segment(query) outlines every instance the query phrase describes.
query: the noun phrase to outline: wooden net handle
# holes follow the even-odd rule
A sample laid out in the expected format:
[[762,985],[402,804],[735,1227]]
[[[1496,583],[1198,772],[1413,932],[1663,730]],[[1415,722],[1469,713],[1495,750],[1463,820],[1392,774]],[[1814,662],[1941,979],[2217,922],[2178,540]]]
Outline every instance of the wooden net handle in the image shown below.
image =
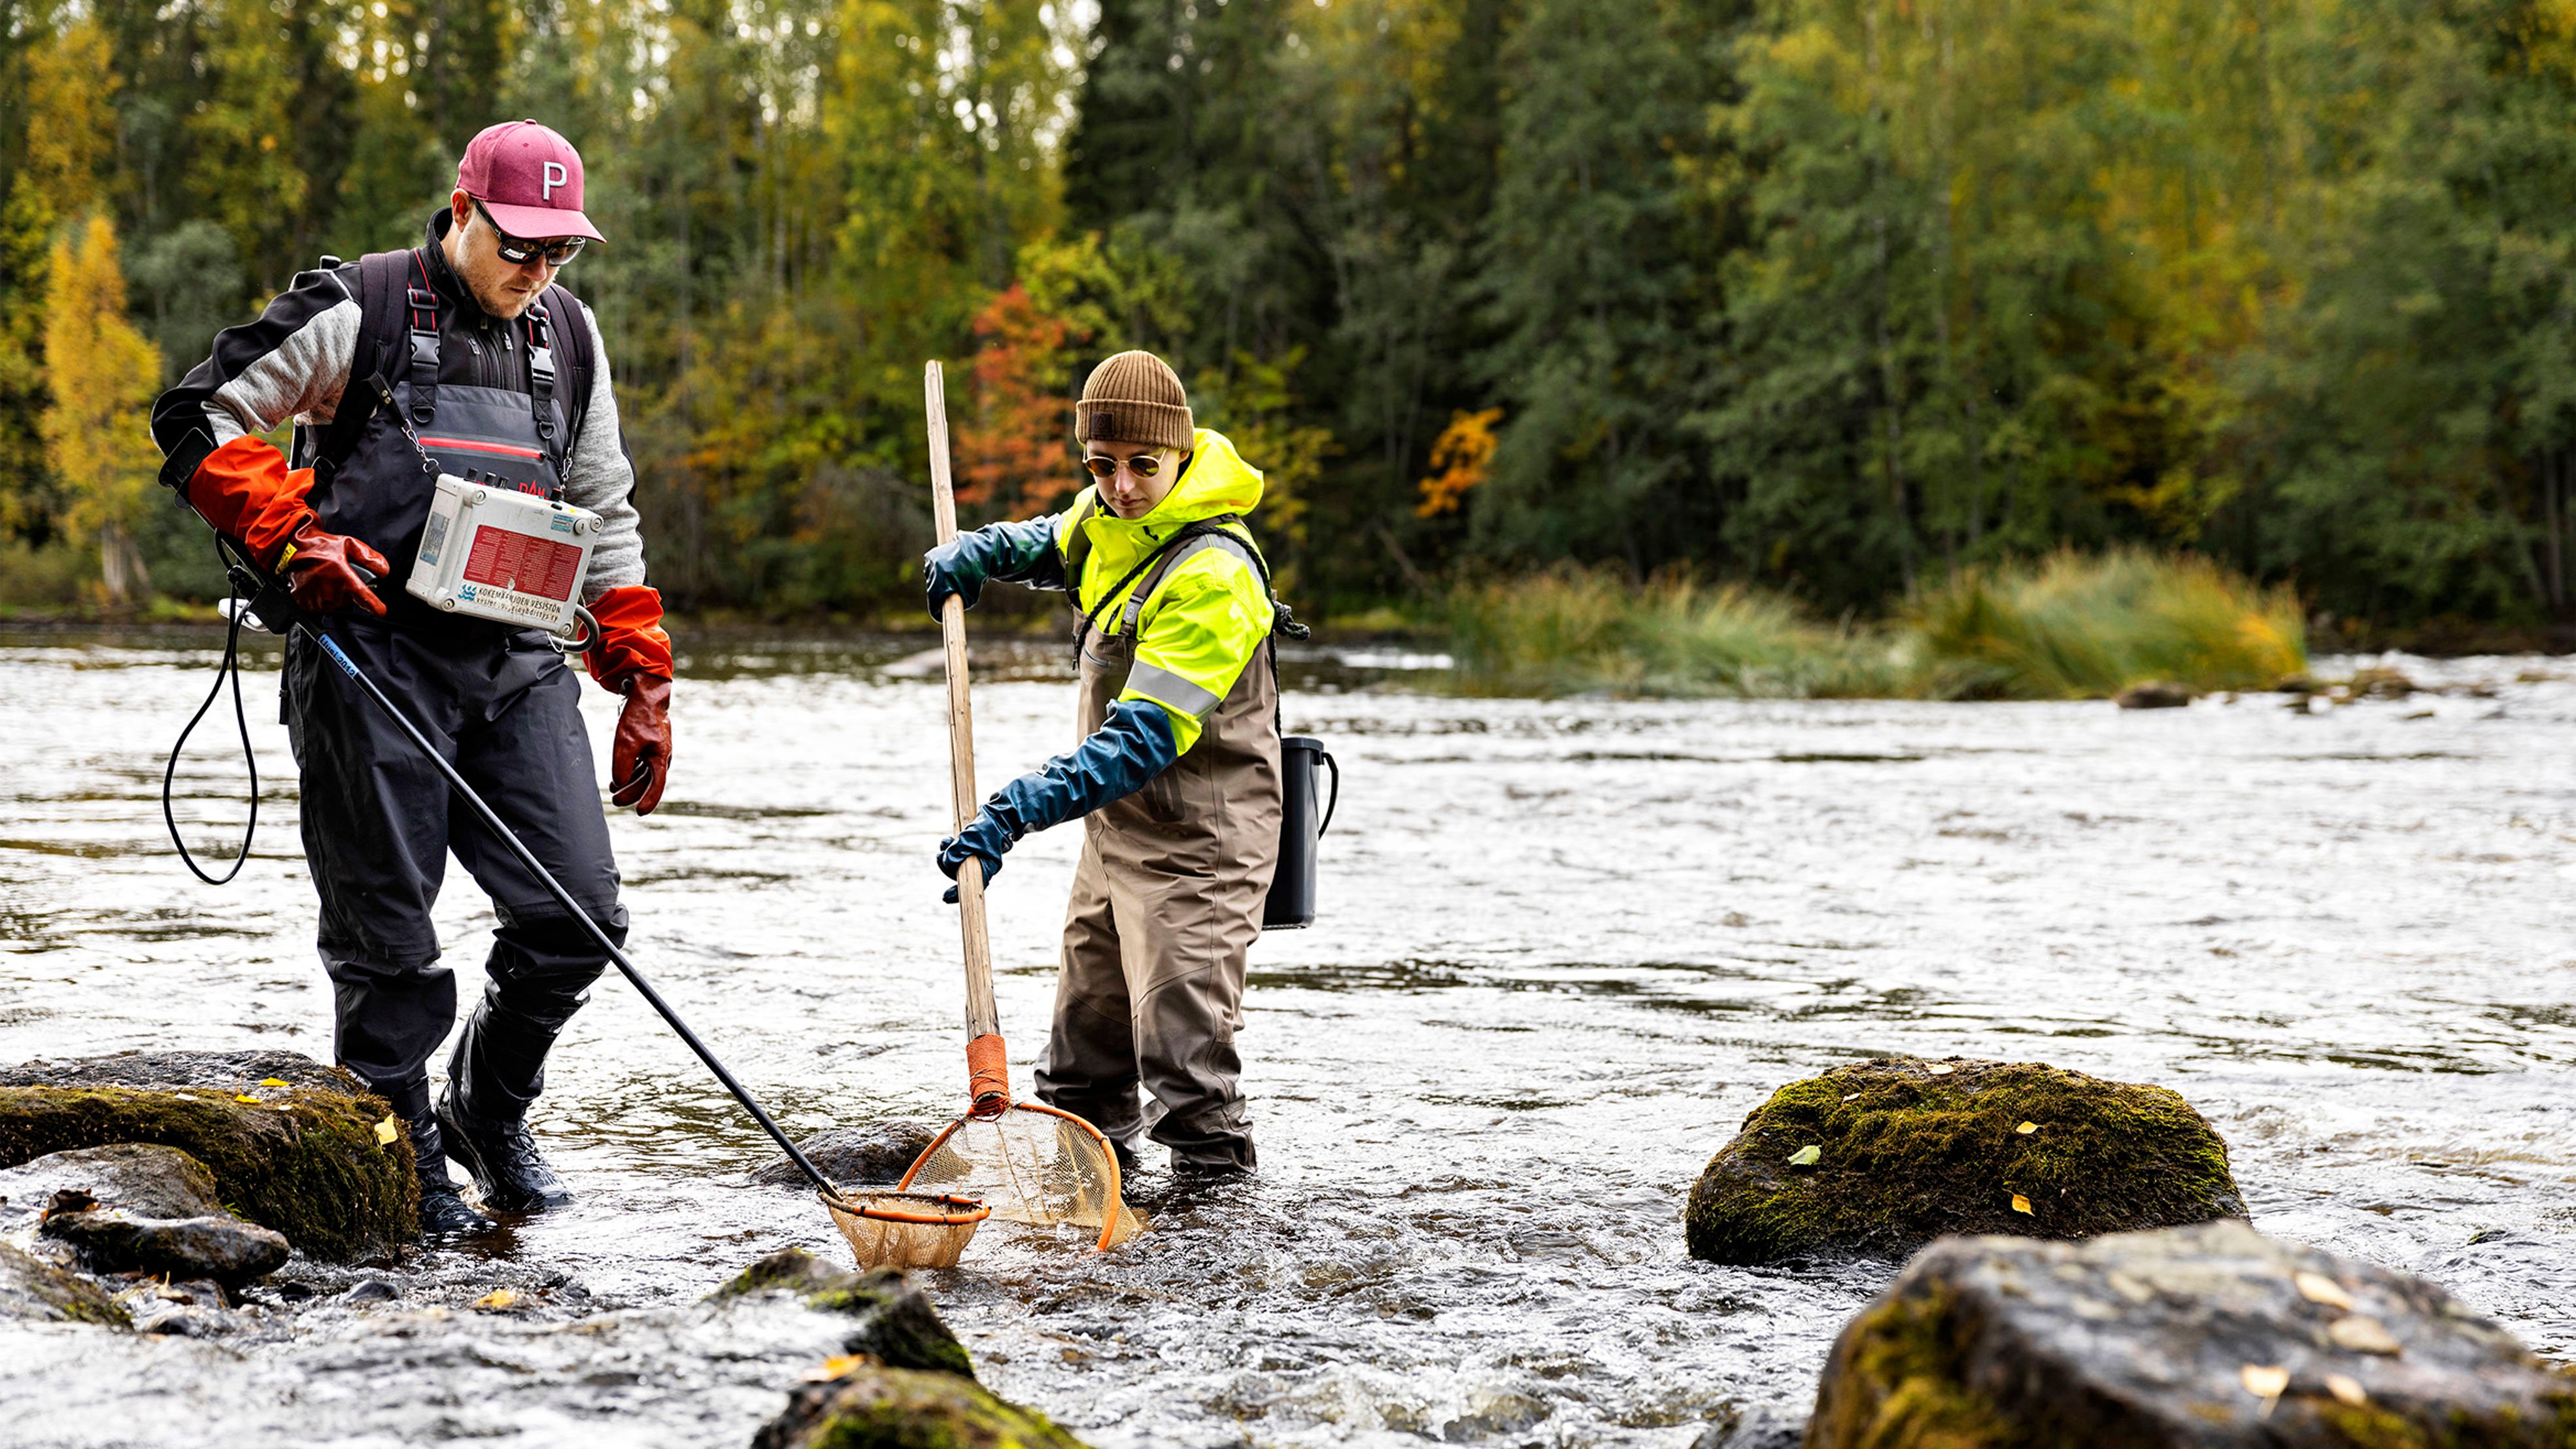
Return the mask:
[[[941,620],[945,653],[952,790],[952,832],[961,832],[978,812],[963,600],[953,594],[943,601]],[[961,865],[957,875],[967,994],[967,1024],[970,1043],[988,1036],[999,1046],[998,1015],[992,979],[981,858],[970,855]],[[942,365],[934,359],[926,364],[924,384],[937,541],[944,545],[957,537]],[[978,1094],[989,1092],[984,1071],[973,1070]],[[1007,1097],[1006,1079],[999,1088]]]

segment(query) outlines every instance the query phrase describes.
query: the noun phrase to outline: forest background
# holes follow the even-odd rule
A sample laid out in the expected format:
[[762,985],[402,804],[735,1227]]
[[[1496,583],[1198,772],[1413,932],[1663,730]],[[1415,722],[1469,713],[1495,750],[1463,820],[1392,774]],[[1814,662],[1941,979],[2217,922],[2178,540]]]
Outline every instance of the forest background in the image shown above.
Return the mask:
[[2569,621],[2569,446],[2576,441],[2576,0],[1097,0],[1072,7],[1026,0],[0,0],[0,603],[141,605],[221,592],[200,527],[152,485],[147,400],[317,257],[414,244],[468,136],[494,119],[537,116],[571,136],[588,161],[588,210],[609,235],[563,274],[599,310],[638,467],[654,580],[683,611],[901,617],[926,529],[920,363],[946,358],[969,517],[1029,516],[1071,494],[1070,402],[1091,362],[1131,345],[1171,358],[1200,413],[1270,477],[1260,525],[1287,594],[1308,614],[1346,620],[1572,560],[1605,575],[1735,581],[1864,618],[1967,570],[2066,548],[2189,551],[2367,626]]

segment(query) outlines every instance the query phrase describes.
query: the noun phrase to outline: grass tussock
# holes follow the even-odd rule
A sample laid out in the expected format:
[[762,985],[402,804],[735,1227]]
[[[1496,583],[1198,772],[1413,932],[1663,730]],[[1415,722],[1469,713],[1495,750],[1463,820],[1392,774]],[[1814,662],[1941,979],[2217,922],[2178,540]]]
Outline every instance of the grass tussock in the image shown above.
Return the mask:
[[2108,696],[2131,684],[2166,679],[2198,691],[2264,688],[2306,666],[2302,612],[2290,590],[2259,588],[2204,560],[2125,551],[2095,556],[2061,553],[2037,563],[1967,572],[1920,596],[1895,620],[1869,626],[1826,625],[1781,595],[1666,576],[1635,586],[1612,572],[1563,569],[1515,581],[1461,587],[1449,599],[1447,620],[1461,688],[1471,693],[1497,695],[1613,694],[1771,698],[2077,699]]

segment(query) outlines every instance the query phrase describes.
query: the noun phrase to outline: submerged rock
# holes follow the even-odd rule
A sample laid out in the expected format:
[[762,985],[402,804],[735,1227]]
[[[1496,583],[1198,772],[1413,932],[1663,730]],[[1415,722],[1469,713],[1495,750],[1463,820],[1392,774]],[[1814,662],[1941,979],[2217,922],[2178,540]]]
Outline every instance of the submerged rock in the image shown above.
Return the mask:
[[974,1379],[972,1359],[928,1298],[899,1271],[886,1268],[865,1273],[838,1273],[804,1250],[790,1247],[758,1260],[710,1297],[717,1300],[770,1291],[795,1292],[810,1308],[852,1316],[858,1324],[843,1342],[843,1353],[868,1356],[887,1367],[953,1374]]
[[2016,1449],[2100,1443],[2147,1449],[2329,1449],[2561,1449],[2576,1441],[2576,1379],[2550,1371],[2506,1332],[2419,1278],[2262,1237],[2244,1223],[2225,1221],[2065,1245],[2002,1237],[1944,1239],[1915,1258],[1889,1291],[1844,1328],[1823,1374],[1807,1449]]
[[0,1321],[74,1321],[124,1328],[130,1325],[129,1315],[95,1284],[86,1279],[34,1257],[10,1245],[0,1243]]
[[2222,1140],[2180,1096],[2166,1088],[2118,1083],[2036,1063],[1883,1059],[1844,1067],[1779,1089],[1712,1160],[1693,1189],[1684,1215],[1689,1254],[1720,1263],[1755,1264],[1822,1249],[1899,1255],[1950,1233],[2005,1233],[2061,1239],[2246,1216]]
[[213,1177],[203,1164],[177,1148],[153,1144],[121,1143],[52,1153],[0,1171],[0,1232],[10,1231],[43,1216],[58,1193],[85,1195],[99,1209],[120,1210],[151,1218],[182,1219],[224,1212]]
[[970,1381],[955,1376],[860,1364],[829,1380],[798,1388],[785,1411],[765,1425],[752,1440],[753,1449],[1085,1449],[1040,1413],[999,1400]]
[[277,1270],[290,1258],[289,1241],[279,1233],[222,1213],[175,1219],[138,1217],[121,1210],[51,1214],[41,1232],[77,1246],[94,1272],[140,1272],[183,1278],[208,1278],[235,1290]]
[[[929,1129],[905,1119],[823,1131],[798,1141],[797,1146],[824,1176],[843,1186],[884,1186],[896,1184],[936,1135]],[[762,1185],[804,1187],[809,1180],[784,1156],[750,1173],[750,1181]]]
[[2123,710],[2179,708],[2191,705],[2194,695],[2188,686],[2170,681],[2149,681],[2130,685],[2118,691],[2114,697],[2115,704]]
[[315,1257],[343,1262],[378,1255],[417,1236],[417,1187],[410,1141],[385,1102],[344,1073],[288,1052],[137,1054],[64,1062],[32,1062],[1,1072],[0,1166],[22,1164],[47,1154],[119,1143],[154,1143],[182,1149],[209,1169],[218,1196],[243,1216],[278,1232]]

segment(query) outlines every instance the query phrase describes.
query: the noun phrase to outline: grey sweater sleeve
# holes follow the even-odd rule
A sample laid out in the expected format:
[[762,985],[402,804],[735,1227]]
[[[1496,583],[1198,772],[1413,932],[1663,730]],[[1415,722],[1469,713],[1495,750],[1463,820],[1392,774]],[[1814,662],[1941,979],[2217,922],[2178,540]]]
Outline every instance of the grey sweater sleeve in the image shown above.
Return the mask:
[[585,603],[594,601],[609,589],[645,583],[646,573],[639,514],[632,501],[635,479],[633,466],[623,441],[604,340],[589,305],[582,304],[583,324],[589,328],[594,362],[588,409],[567,464],[565,501],[598,514],[602,521],[600,539],[594,549],[583,591]]

